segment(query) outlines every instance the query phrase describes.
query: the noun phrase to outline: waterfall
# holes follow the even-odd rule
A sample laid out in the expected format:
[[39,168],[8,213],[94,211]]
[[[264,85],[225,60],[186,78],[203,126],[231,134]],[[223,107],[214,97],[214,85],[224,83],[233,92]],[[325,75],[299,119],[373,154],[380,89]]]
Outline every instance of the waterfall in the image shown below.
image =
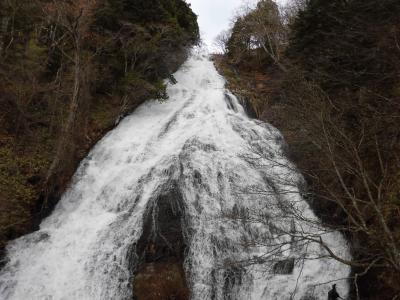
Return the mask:
[[[165,102],[147,101],[102,139],[82,162],[67,190],[51,215],[41,222],[40,230],[10,242],[7,248],[7,263],[0,273],[0,299],[132,299],[139,268],[148,261],[151,269],[166,252],[177,261],[182,260],[182,271],[192,299],[325,299],[332,283],[336,283],[341,296],[345,298],[349,289],[346,279],[350,273],[350,268],[328,257],[325,248],[310,239],[320,237],[340,257],[349,258],[349,251],[345,239],[340,233],[322,227],[307,202],[302,199],[304,181],[294,166],[285,156],[286,145],[279,131],[268,124],[249,118],[235,96],[226,90],[224,78],[219,75],[208,55],[198,48],[174,76],[178,83],[167,86],[169,100]],[[157,249],[162,242],[166,245],[162,250]]]

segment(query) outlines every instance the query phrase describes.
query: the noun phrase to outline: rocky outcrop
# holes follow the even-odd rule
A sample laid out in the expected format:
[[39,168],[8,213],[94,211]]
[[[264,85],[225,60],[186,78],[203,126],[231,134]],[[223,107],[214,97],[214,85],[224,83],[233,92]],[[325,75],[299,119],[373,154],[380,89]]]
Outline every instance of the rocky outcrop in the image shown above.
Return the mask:
[[292,274],[295,264],[295,259],[293,258],[288,258],[288,259],[276,262],[273,267],[273,270],[274,274]]
[[143,233],[137,245],[136,250],[137,257],[139,258],[134,276],[133,291],[135,300],[168,299],[184,300],[189,299],[189,292],[183,268],[184,257],[186,246],[182,230],[182,222],[183,214],[182,197],[175,187],[171,189],[168,193],[160,196],[148,210],[144,222]]

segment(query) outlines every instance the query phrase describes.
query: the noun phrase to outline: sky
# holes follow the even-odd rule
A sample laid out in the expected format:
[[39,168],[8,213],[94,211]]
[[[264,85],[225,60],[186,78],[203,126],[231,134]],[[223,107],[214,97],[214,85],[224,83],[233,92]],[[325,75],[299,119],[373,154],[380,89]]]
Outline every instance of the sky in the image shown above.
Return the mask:
[[[245,1],[243,0],[187,0],[188,3],[190,3],[193,10],[199,17],[198,20],[203,41],[208,45],[212,47],[213,42],[216,36],[222,31],[228,29],[232,19],[235,13],[241,6]],[[278,0],[277,2],[280,4],[284,4],[287,0]],[[257,2],[256,0],[246,0],[252,3]]]

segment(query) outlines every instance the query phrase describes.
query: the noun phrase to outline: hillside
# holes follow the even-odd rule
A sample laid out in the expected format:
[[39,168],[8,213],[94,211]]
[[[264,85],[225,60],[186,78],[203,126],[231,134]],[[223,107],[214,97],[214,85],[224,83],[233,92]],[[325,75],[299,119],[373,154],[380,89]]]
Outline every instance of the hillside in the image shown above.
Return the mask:
[[245,101],[250,102],[258,118],[270,122],[283,132],[289,145],[290,154],[306,178],[308,187],[304,195],[317,213],[329,226],[340,229],[347,237],[352,247],[353,260],[343,262],[353,267],[353,274],[349,281],[353,284],[353,299],[394,299],[399,296],[400,265],[399,255],[400,243],[399,161],[398,154],[400,145],[398,123],[399,112],[400,32],[399,14],[400,4],[392,0],[376,1],[370,0],[330,1],[317,0],[297,1],[300,5],[280,12],[272,1],[263,0],[255,9],[246,12],[237,19],[225,44],[226,55],[216,55],[215,61],[220,70],[229,80],[228,86]]
[[0,253],[7,241],[30,232],[36,228],[43,217],[47,216],[67,187],[80,160],[86,156],[91,147],[126,115],[147,99],[165,101],[167,97],[163,80],[176,70],[186,58],[188,48],[198,41],[199,33],[196,16],[184,0],[116,0],[38,1],[0,1],[0,104],[2,108],[0,121]]

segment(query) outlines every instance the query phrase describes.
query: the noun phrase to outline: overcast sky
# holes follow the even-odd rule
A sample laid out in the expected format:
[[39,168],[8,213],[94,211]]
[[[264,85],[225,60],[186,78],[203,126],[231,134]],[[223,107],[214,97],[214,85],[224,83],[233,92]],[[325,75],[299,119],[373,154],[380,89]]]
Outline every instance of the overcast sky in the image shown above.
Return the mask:
[[[203,40],[210,46],[213,42],[214,38],[223,30],[228,28],[233,15],[237,10],[244,2],[244,0],[187,0],[188,3],[190,3],[193,10],[199,17],[198,21]],[[282,4],[287,1],[286,0],[280,0],[276,1]],[[255,0],[248,0],[254,2],[258,2]]]

